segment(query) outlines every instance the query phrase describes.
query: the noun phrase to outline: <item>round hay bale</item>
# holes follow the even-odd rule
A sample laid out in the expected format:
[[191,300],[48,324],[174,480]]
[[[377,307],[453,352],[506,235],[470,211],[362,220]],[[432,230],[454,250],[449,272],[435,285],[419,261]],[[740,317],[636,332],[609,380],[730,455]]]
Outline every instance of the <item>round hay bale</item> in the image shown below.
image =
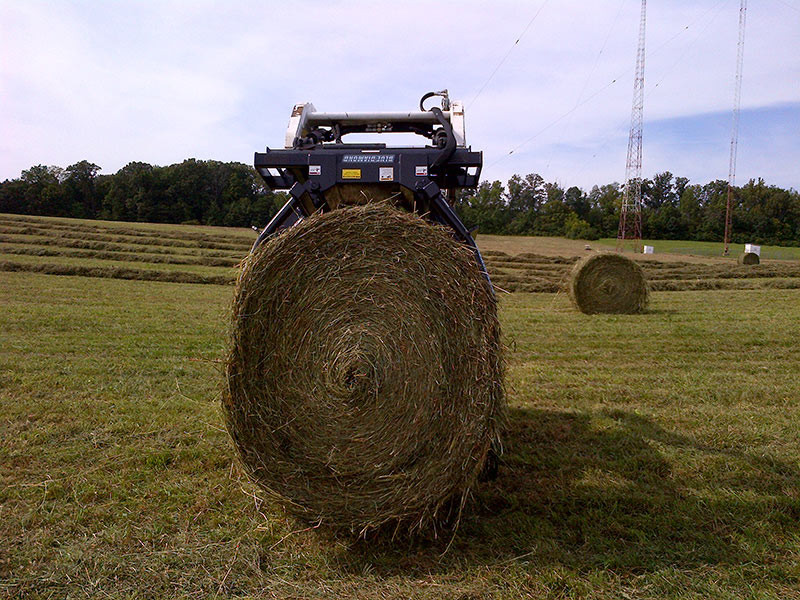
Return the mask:
[[246,471],[266,492],[297,517],[362,534],[386,526],[409,531],[456,517],[481,471],[504,415],[502,352],[495,300],[478,268],[471,250],[453,239],[448,230],[430,225],[419,217],[379,204],[339,209],[307,219],[263,245],[245,261],[235,292],[231,346],[226,367],[227,387],[222,399],[226,424]]
[[614,253],[599,253],[584,258],[577,262],[572,270],[569,285],[570,296],[577,309],[587,314],[605,313],[618,314],[629,314],[642,312],[646,309],[649,299],[649,288],[642,269],[638,263],[620,254]]
[[751,252],[746,252],[739,255],[737,259],[738,264],[743,265],[755,265],[760,264],[760,258],[758,254]]

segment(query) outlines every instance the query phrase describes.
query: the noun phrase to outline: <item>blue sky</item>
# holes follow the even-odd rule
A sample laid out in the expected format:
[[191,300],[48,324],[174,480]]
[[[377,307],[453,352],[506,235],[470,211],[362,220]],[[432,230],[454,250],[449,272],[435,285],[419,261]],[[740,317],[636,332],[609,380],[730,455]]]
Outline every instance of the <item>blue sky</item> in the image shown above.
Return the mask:
[[[513,173],[539,172],[546,180],[584,187],[624,179],[640,0],[568,0],[354,1],[236,2],[186,1],[49,2],[0,0],[0,179],[18,177],[22,169],[41,163],[65,166],[85,158],[111,173],[133,160],[165,165],[191,157],[250,162],[254,151],[281,145],[292,104],[310,100],[322,111],[413,109],[424,91],[446,87],[466,103],[467,141],[485,153],[485,178],[505,180]],[[665,169],[699,182],[727,178],[737,39],[739,0],[673,0],[648,4],[643,172],[647,177]],[[737,183],[761,176],[770,184],[800,188],[800,0],[765,0],[748,6]]]

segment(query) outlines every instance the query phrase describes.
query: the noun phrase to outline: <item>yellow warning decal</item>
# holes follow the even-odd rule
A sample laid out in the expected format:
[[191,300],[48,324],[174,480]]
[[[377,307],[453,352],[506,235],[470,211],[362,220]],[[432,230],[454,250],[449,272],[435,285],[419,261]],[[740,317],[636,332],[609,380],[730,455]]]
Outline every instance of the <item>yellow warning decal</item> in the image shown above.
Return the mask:
[[342,179],[361,179],[361,169],[342,169],[341,175]]

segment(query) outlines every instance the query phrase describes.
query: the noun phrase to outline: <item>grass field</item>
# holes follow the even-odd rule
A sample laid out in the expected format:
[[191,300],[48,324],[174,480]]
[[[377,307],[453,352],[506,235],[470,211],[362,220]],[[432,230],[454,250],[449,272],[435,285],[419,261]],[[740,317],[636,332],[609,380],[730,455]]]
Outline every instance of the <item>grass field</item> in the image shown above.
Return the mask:
[[[551,237],[503,236],[479,234],[477,240],[482,249],[504,252],[508,254],[516,254],[530,252],[553,256],[571,256],[584,254],[586,244],[597,250],[616,250],[617,239],[606,238],[594,241],[572,240]],[[711,242],[668,240],[643,240],[644,244],[654,246],[655,255],[641,258],[685,261],[706,263],[710,261],[726,262],[735,260],[738,255],[744,251],[744,244],[730,244],[729,257],[722,257],[723,246],[721,242]],[[781,247],[763,245],[761,249],[761,257],[766,260],[800,260],[800,247]],[[631,253],[630,247],[626,247],[624,251]]]
[[[231,284],[235,280],[236,266],[249,250],[255,237],[248,229],[125,223],[11,215],[0,215],[0,271],[33,272],[51,274],[188,283]],[[681,291],[711,289],[798,289],[800,283],[800,249],[764,247],[764,263],[757,266],[738,266],[734,258],[740,250],[734,246],[730,257],[720,257],[721,245],[696,242],[659,242],[657,255],[637,256],[654,291]],[[589,253],[613,248],[614,240],[591,243],[588,252],[585,242],[560,238],[480,235],[478,240],[494,283],[503,292],[557,292],[565,288],[571,266],[578,258]],[[695,252],[688,254],[674,254],[678,251]]]
[[[800,598],[800,352],[800,289],[710,290],[654,293],[648,313],[634,316],[586,316],[574,311],[563,293],[500,294],[501,319],[508,351],[510,416],[499,479],[480,485],[456,535],[393,544],[388,540],[351,541],[292,522],[278,507],[264,502],[236,466],[218,405],[231,287],[3,271],[0,275],[0,592],[7,597],[126,597],[453,598]],[[187,240],[186,233],[220,243],[227,234],[211,228],[141,227],[134,229]],[[512,271],[560,272],[570,261],[536,259],[535,265],[523,257]],[[688,273],[698,265],[665,263],[648,270]],[[495,270],[514,265],[515,257],[495,256]],[[785,279],[793,264],[767,264]],[[245,252],[253,236],[233,235]],[[231,273],[231,267],[205,267],[209,273]],[[716,262],[701,267],[728,272]],[[0,261],[17,260],[1,251]]]
[[[722,243],[718,242],[686,241],[682,240],[643,240],[643,243],[654,247],[654,252],[659,253],[700,256],[705,257],[719,257],[723,249]],[[761,245],[761,258],[768,260],[772,259],[783,260],[800,260],[800,247],[786,247]],[[745,244],[730,244],[729,251],[730,256],[735,257],[744,252]],[[616,239],[600,239],[597,243],[609,248],[614,248],[616,244]]]

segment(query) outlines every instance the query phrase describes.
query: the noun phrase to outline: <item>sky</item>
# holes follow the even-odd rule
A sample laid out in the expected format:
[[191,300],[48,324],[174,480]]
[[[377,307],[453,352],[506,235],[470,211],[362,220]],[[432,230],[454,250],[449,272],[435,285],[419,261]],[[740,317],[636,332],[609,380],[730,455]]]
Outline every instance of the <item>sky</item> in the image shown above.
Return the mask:
[[[423,92],[448,88],[452,98],[465,101],[467,143],[484,153],[484,179],[505,181],[513,174],[539,173],[545,180],[589,190],[592,185],[624,181],[641,2],[637,0],[405,0],[291,1],[68,1],[0,0],[0,180],[19,177],[22,170],[37,164],[67,166],[86,158],[111,174],[133,160],[165,165],[192,158],[252,163],[253,152],[282,147],[292,105],[310,100],[323,112],[415,110]],[[740,0],[651,0],[647,8],[643,151],[643,176],[668,171],[700,184],[728,177]],[[762,0],[748,5],[744,58],[736,183],[762,177],[767,183],[800,190],[800,0]],[[396,143],[400,139],[387,135],[381,141]]]

